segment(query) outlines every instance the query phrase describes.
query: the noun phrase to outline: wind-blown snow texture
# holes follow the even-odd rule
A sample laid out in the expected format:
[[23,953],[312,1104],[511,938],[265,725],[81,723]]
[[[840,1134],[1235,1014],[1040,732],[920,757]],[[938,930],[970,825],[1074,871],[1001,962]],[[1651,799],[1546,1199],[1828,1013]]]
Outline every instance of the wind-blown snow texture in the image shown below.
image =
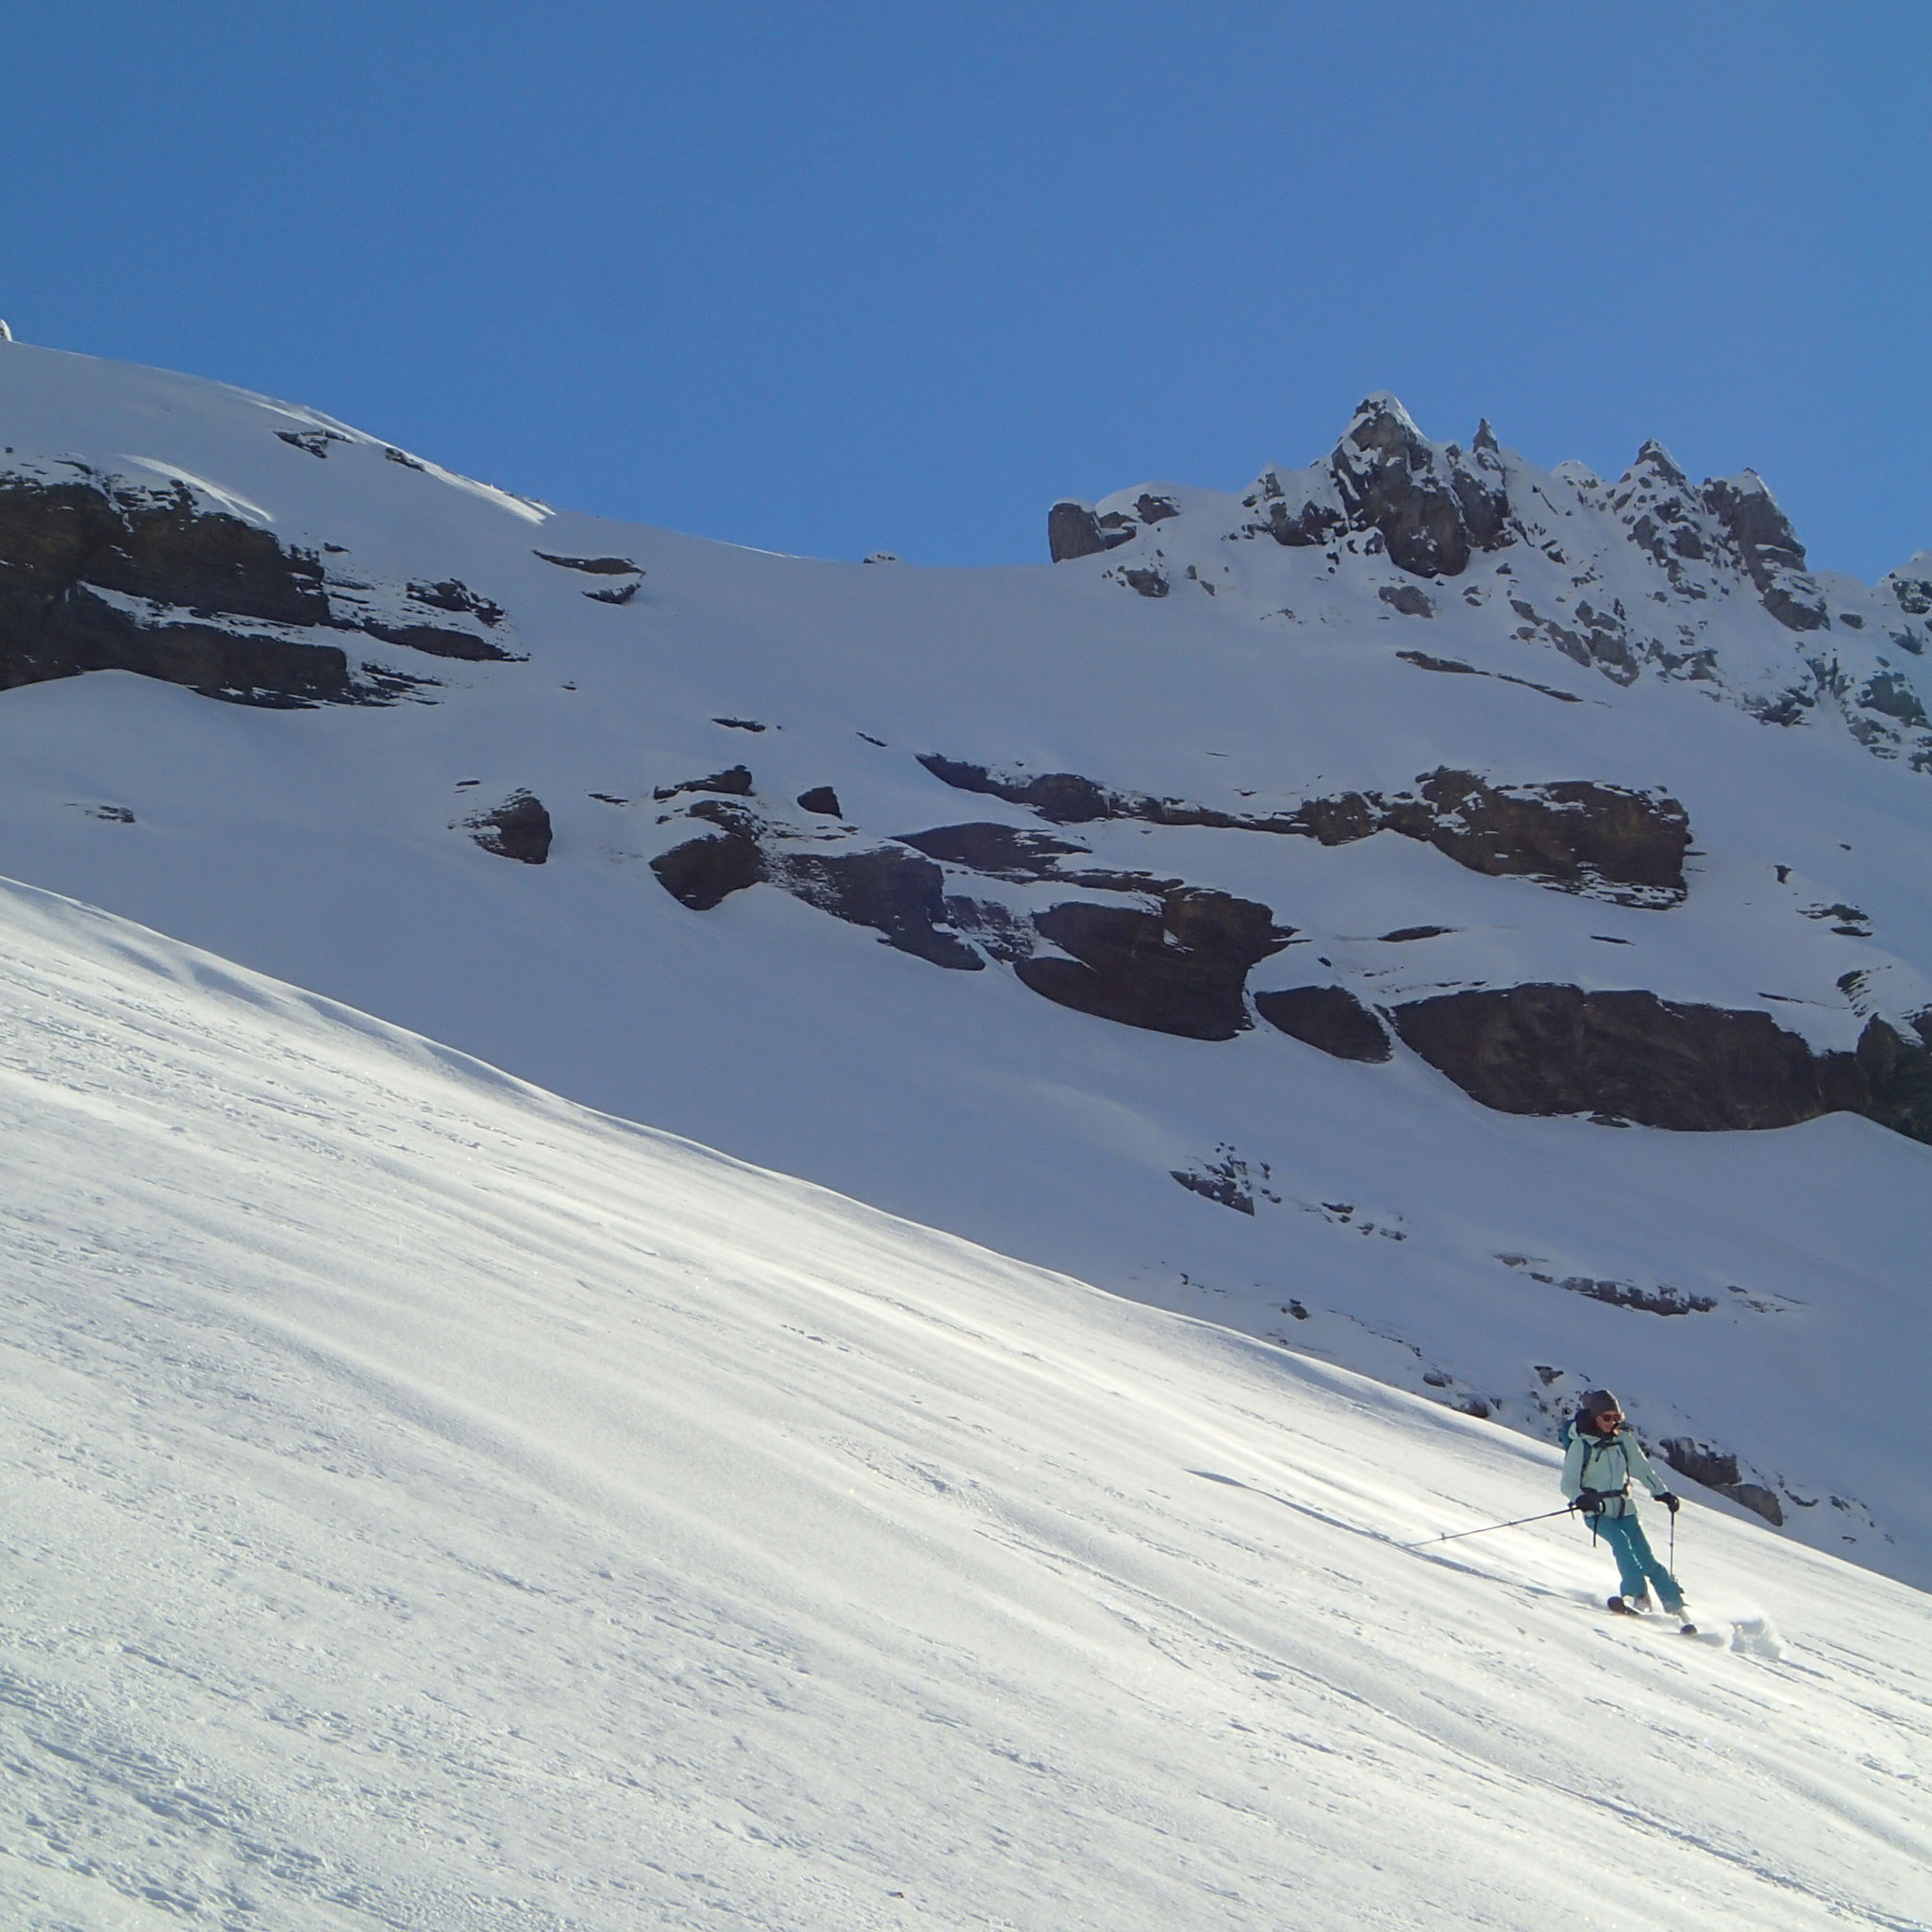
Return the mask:
[[[1924,1033],[1932,952],[1924,868],[1928,558],[1872,589],[1815,572],[1755,478],[1693,486],[1653,448],[1616,484],[1424,440],[1388,399],[1370,399],[1331,458],[1230,496],[1155,485],[1053,515],[1059,565],[968,573],[787,558],[559,512],[454,476],[321,415],[192,380],[8,344],[0,354],[8,506],[38,517],[33,585],[0,579],[15,628],[0,716],[0,866],[478,1054],[548,1087],[1168,1308],[1204,1316],[1544,1438],[1581,1387],[1617,1387],[1649,1441],[1796,1540],[1932,1584],[1932,1505],[1921,1474],[1932,1148],[1878,1120],[1932,1127]],[[1280,1028],[1313,1011],[1372,1058],[1341,1058]],[[1671,1132],[1632,1120],[1797,1121],[1771,1131]],[[1656,1082],[1607,1085],[1645,1028]],[[97,534],[67,547],[42,510],[53,502]]]
[[1403,1542],[1545,1508],[1556,1492],[1554,1450],[1281,1350],[1120,1300],[659,1134],[591,1114],[430,1043],[64,900],[0,887],[1,1476],[8,1501],[0,1607],[0,1887],[9,1925],[504,1928],[1009,1926],[1028,1928],[1694,1925],[1919,1927],[1931,1853],[1923,1596],[1692,1506],[1680,1552],[1707,1641],[1604,1613],[1607,1561],[1572,1520],[1410,1552]]

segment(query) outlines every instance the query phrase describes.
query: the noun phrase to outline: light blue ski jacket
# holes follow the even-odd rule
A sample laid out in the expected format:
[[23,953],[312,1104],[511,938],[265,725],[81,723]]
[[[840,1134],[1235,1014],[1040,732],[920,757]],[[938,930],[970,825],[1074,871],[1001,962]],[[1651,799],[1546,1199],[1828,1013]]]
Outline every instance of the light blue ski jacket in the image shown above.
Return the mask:
[[1585,1488],[1611,1495],[1603,1513],[1619,1518],[1635,1513],[1635,1504],[1628,1495],[1632,1478],[1645,1486],[1655,1497],[1668,1492],[1668,1486],[1657,1474],[1627,1424],[1607,1439],[1593,1431],[1580,1429],[1573,1418],[1561,1431],[1567,1451],[1560,1479],[1563,1492],[1573,1503]]

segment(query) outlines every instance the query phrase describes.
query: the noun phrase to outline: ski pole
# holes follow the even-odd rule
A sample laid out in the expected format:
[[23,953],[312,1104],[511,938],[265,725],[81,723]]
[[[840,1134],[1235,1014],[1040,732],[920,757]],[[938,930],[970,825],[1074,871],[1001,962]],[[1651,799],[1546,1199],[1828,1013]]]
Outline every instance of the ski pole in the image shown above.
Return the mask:
[[1569,1505],[1561,1508],[1528,1517],[1458,1532],[1449,1533],[1402,1546],[1410,1549],[1424,1547],[1441,1541],[1456,1540],[1460,1538],[1546,1520],[1573,1513]]

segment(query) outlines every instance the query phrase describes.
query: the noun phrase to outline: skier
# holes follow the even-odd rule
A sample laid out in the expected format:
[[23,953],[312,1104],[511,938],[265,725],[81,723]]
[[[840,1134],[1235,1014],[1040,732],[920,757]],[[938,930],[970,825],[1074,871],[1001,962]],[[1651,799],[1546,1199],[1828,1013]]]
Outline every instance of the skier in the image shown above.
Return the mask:
[[1561,1439],[1567,1451],[1560,1482],[1573,1509],[1587,1516],[1617,1557],[1622,1593],[1607,1600],[1610,1610],[1633,1615],[1650,1608],[1652,1585],[1666,1613],[1682,1619],[1686,1603],[1676,1580],[1653,1553],[1630,1498],[1631,1478],[1639,1480],[1673,1516],[1680,1503],[1658,1477],[1634,1433],[1627,1427],[1616,1396],[1602,1388],[1585,1393],[1575,1417],[1564,1426]]

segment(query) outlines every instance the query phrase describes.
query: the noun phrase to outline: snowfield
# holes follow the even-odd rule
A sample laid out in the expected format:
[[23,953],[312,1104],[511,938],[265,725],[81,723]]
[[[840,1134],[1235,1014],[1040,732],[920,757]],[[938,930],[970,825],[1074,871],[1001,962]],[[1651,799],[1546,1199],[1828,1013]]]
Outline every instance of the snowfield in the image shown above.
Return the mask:
[[1123,1300],[668,1136],[590,1112],[415,1036],[57,896],[0,888],[0,1894],[18,1927],[605,1928],[1140,1927],[1921,1927],[1932,1858],[1932,1702],[1924,1595],[1693,1503],[1679,1520],[1678,1557],[1705,1637],[1603,1612],[1611,1566],[1568,1519],[1413,1551],[1407,1542],[1553,1507],[1557,1459],[1546,1445],[1271,1345]]

